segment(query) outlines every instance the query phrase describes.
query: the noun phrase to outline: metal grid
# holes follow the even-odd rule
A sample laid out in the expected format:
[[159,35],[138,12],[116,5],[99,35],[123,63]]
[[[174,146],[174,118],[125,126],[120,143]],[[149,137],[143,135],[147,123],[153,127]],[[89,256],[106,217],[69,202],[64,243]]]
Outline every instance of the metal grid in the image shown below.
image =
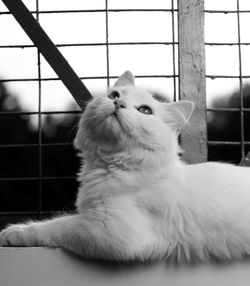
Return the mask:
[[249,46],[250,42],[241,42],[241,29],[240,18],[241,14],[246,13],[250,15],[250,10],[240,10],[240,0],[235,0],[237,6],[235,10],[204,10],[205,14],[220,14],[218,15],[227,14],[237,14],[237,42],[226,42],[222,43],[214,42],[205,42],[206,46],[238,46],[238,61],[239,59],[238,75],[225,75],[207,74],[205,78],[216,79],[220,78],[223,79],[227,78],[232,79],[238,79],[239,81],[240,106],[236,108],[234,107],[226,108],[228,107],[222,108],[214,107],[210,108],[206,108],[208,112],[214,112],[218,113],[223,112],[235,112],[240,114],[240,141],[218,141],[210,140],[207,142],[208,146],[240,146],[241,154],[241,158],[239,158],[239,163],[246,155],[246,146],[250,146],[250,141],[245,140],[244,118],[246,112],[250,112],[250,108],[244,108],[243,83],[243,79],[247,79],[250,78],[250,75],[242,75],[242,52],[241,50],[242,46]]
[[[178,43],[176,40],[177,36],[175,30],[176,22],[175,15],[178,11],[173,0],[171,0],[171,9],[109,9],[108,4],[108,0],[105,0],[105,9],[97,10],[64,10],[40,11],[39,6],[39,0],[36,0],[36,10],[31,12],[39,22],[40,14],[55,14],[78,13],[105,13],[106,25],[105,30],[106,34],[105,36],[106,42],[90,43],[77,43],[57,44],[57,47],[94,46],[106,46],[106,75],[100,76],[89,76],[79,77],[83,80],[94,79],[105,79],[108,87],[110,84],[110,79],[115,79],[119,75],[113,76],[110,75],[110,61],[109,59],[110,55],[109,46],[129,46],[136,45],[140,46],[151,45],[168,45],[172,46],[172,52],[173,74],[163,74],[141,75],[137,74],[136,78],[173,78],[173,98],[175,101],[178,97],[177,79],[178,75],[176,57],[177,53],[176,50]],[[37,196],[37,211],[12,212],[0,210],[0,217],[3,216],[7,217],[8,216],[27,216],[34,215],[40,218],[45,215],[54,213],[50,211],[43,211],[43,203],[42,199],[43,185],[45,181],[56,179],[61,180],[75,180],[75,177],[69,176],[55,176],[47,177],[43,175],[42,168],[42,148],[45,146],[60,146],[71,145],[71,143],[44,143],[42,136],[42,115],[69,114],[78,114],[82,112],[77,110],[59,111],[42,111],[42,82],[49,81],[60,80],[56,77],[42,78],[41,71],[41,54],[37,49],[37,68],[38,76],[35,78],[9,78],[1,79],[0,82],[4,83],[9,82],[36,82],[38,86],[38,112],[8,111],[0,111],[0,116],[5,115],[11,116],[16,115],[38,115],[38,143],[20,144],[1,144],[0,148],[33,147],[38,148],[38,176],[32,177],[17,177],[5,178],[1,177],[0,181],[38,181]],[[160,12],[172,14],[172,41],[166,42],[109,42],[109,17],[110,13],[118,13],[120,12],[132,13],[137,12],[143,13],[146,12],[155,13]],[[34,48],[35,46],[31,44],[26,45],[1,45],[0,49],[8,49],[17,48],[24,49]],[[0,16],[3,15],[10,14],[9,12],[0,12]]]

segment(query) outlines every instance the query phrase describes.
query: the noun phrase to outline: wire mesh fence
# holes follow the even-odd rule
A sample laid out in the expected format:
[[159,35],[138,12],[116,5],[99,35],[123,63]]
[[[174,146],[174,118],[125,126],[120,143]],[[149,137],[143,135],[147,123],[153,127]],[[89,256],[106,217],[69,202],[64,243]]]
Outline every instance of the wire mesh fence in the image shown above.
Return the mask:
[[[249,75],[249,71],[243,68],[247,62],[247,54],[249,57],[249,51],[244,50],[244,57],[242,51],[250,44],[245,34],[246,26],[246,20],[250,15],[250,10],[244,1],[236,0],[234,1],[224,2],[224,7],[217,9],[215,4],[207,3],[208,10],[205,6],[205,19],[211,24],[211,20],[216,21],[218,30],[217,35],[208,37],[210,40],[205,42],[207,58],[207,83],[213,81],[220,81],[221,85],[225,85],[225,91],[230,81],[235,83],[233,93],[229,86],[227,91],[228,95],[221,99],[214,100],[214,104],[210,105],[207,110],[211,121],[208,125],[208,132],[209,138],[208,143],[209,159],[214,159],[236,163],[240,162],[240,158],[243,158],[249,150],[249,122],[248,118],[249,114],[248,89]],[[209,66],[210,53],[212,49],[222,57],[224,52],[227,61],[231,67],[224,69],[219,69],[217,74],[215,69]],[[234,28],[227,34],[227,24]],[[210,71],[216,72],[211,74]],[[213,41],[214,37],[217,41]],[[223,129],[223,121],[225,125]]]
[[[73,211],[77,184],[75,179],[79,164],[76,152],[72,144],[78,119],[82,112],[60,80],[36,47],[24,33],[4,5],[0,3],[0,25],[5,28],[0,31],[0,154],[2,163],[0,167],[0,227],[7,222],[29,217],[43,217],[52,214],[56,211]],[[65,1],[34,0],[24,2],[33,15],[45,30],[80,78],[93,93],[104,91],[124,70],[131,69],[135,75],[138,84],[150,88],[153,92],[167,94],[172,101],[180,98],[180,63],[178,24],[180,13],[178,3],[189,2],[184,0],[152,1],[117,1],[110,0],[75,1],[75,4]],[[250,15],[250,9],[243,0],[218,1],[206,0],[205,5],[205,29],[212,23],[214,32],[212,36],[205,30],[207,102],[208,134],[205,149],[208,145],[208,159],[239,163],[250,149],[249,119],[250,109],[250,95],[248,83],[250,73],[247,67],[247,59],[250,54],[250,39],[244,28]],[[214,96],[214,85],[222,86],[228,95],[224,98]],[[211,66],[215,55],[218,62],[225,58],[221,65]],[[228,24],[234,28],[229,37],[226,32]],[[204,109],[206,99],[202,97],[202,105]],[[233,93],[231,86],[235,82]]]
[[[0,150],[2,161],[0,180],[1,199],[0,208],[0,224],[28,217],[42,217],[50,215],[57,211],[72,211],[74,207],[74,199],[77,188],[75,179],[79,164],[77,156],[72,144],[78,119],[81,111],[67,90],[61,83],[59,78],[48,65],[36,46],[32,43],[14,20],[9,11],[2,5],[0,9],[0,24],[6,27],[0,46],[0,57],[3,64],[1,70],[0,122],[1,122]],[[138,3],[130,4],[133,8],[116,8],[116,1],[91,1],[87,4],[80,1],[73,5],[59,3],[55,5],[50,2],[35,0],[37,1],[24,1],[32,14],[42,26],[83,81],[94,92],[104,91],[128,67],[132,68],[138,82],[147,82],[147,87],[161,86],[156,92],[167,92],[173,101],[178,97],[178,64],[177,5],[176,1],[157,1],[149,8],[141,8]],[[128,21],[132,22],[133,27],[124,25]],[[165,26],[165,33],[156,33]],[[164,68],[159,64],[165,61]]]

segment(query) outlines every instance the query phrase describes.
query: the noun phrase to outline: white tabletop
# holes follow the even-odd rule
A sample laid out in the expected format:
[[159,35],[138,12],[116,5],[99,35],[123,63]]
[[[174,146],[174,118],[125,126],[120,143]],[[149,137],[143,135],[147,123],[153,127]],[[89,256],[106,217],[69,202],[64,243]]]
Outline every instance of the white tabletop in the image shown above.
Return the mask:
[[135,263],[137,264],[122,264],[97,261],[89,261],[58,248],[52,249],[39,247],[27,248],[21,247],[19,248],[13,247],[7,248],[0,248],[0,285],[3,286],[67,286],[83,285],[90,286],[96,286],[100,285],[105,286],[121,285],[138,286],[142,285],[147,286],[167,285],[174,286],[178,285],[199,286],[221,286],[225,285],[250,286],[250,260],[244,260],[232,263],[201,263],[193,265],[170,266],[163,262],[159,263],[149,264]]

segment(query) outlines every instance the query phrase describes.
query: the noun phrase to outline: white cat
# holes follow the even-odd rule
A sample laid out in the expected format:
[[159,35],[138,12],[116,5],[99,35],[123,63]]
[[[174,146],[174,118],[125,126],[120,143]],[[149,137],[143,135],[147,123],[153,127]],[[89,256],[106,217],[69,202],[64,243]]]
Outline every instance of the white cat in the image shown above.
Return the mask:
[[222,259],[240,258],[250,253],[250,168],[238,167],[229,164],[211,163],[188,165],[181,161],[179,157],[178,135],[181,129],[188,121],[194,106],[192,102],[184,101],[173,103],[160,102],[158,98],[143,90],[135,87],[133,75],[126,71],[118,80],[107,96],[98,96],[89,103],[80,122],[74,145],[81,151],[83,163],[78,178],[80,185],[76,204],[78,213],[74,215],[64,216],[45,221],[11,225],[0,233],[0,245],[63,247],[86,257],[121,260],[175,259],[180,262],[196,259],[205,260],[212,256]]

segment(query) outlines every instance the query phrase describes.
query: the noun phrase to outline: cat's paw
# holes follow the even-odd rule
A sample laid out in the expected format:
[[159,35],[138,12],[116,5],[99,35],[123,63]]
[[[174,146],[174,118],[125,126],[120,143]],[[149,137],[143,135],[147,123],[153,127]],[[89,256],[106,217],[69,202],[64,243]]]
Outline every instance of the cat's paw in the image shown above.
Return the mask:
[[0,232],[0,246],[30,246],[34,245],[34,237],[32,237],[32,235],[31,230],[29,226],[24,224],[15,224],[17,225],[12,225]]

